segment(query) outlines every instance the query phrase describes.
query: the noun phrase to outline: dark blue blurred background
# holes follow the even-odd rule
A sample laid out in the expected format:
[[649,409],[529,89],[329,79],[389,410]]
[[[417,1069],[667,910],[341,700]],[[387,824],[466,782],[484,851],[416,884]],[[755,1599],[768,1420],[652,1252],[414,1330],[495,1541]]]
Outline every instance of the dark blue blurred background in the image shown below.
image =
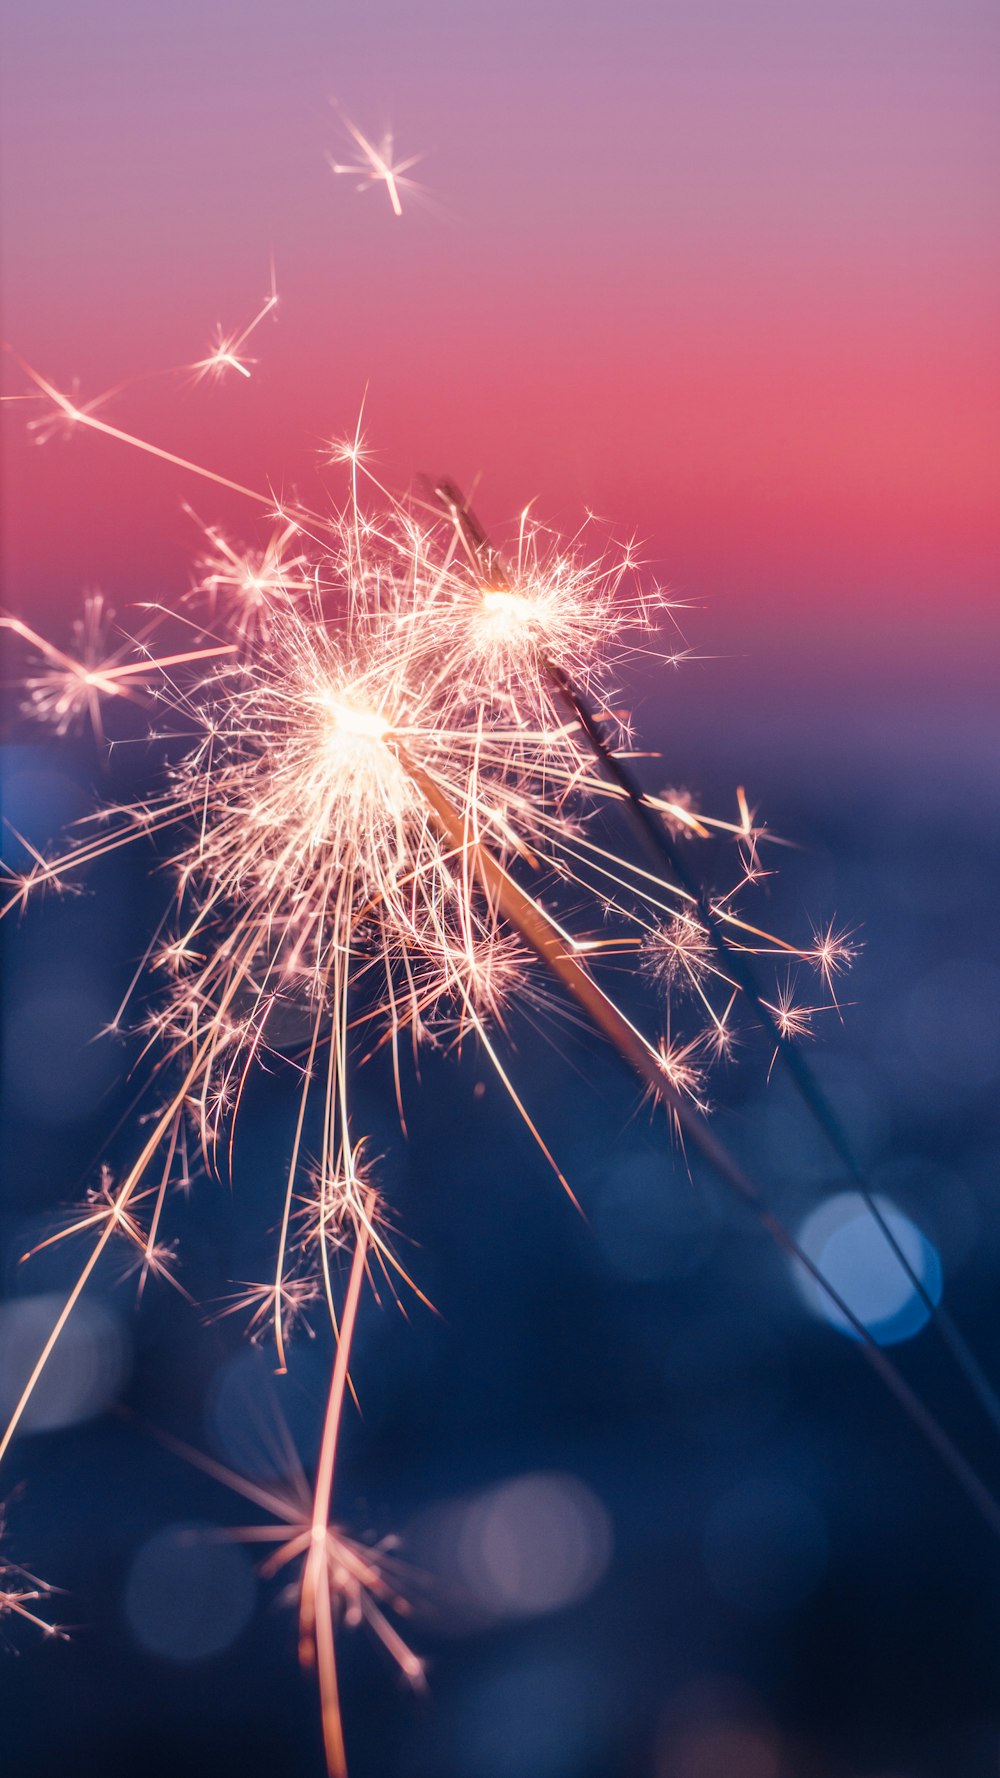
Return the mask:
[[[760,1229],[695,1165],[692,1176],[600,1044],[523,1019],[513,1029],[516,1075],[583,1204],[583,1221],[563,1195],[480,1056],[429,1058],[408,1097],[409,1143],[400,1141],[388,1080],[370,1072],[359,1101],[397,1214],[402,1257],[439,1310],[365,1300],[354,1366],[364,1414],[347,1416],[336,1509],[358,1533],[398,1533],[418,1575],[408,1637],[428,1661],[429,1697],[414,1697],[364,1631],[340,1636],[347,1743],[355,1778],[992,1778],[1000,1769],[998,1557],[990,1535],[838,1328],[812,1303]],[[212,1324],[161,1284],[134,1310],[134,1286],[106,1275],[80,1311],[55,1385],[13,1455],[7,1553],[66,1589],[52,1613],[75,1630],[67,1645],[12,1628],[19,1654],[1,1661],[3,1769],[15,1778],[320,1773],[322,1758],[314,1688],[296,1666],[294,1615],[241,1546],[186,1535],[182,1527],[240,1526],[260,1515],[109,1409],[115,1404],[247,1472],[273,1474],[268,1431],[277,1402],[308,1465],[318,1436],[329,1353],[322,1337],[296,1345],[289,1379],[277,1380],[228,1319]],[[734,668],[691,666],[637,705],[640,732],[665,758],[652,777],[693,788],[717,811],[744,780],[773,830],[794,839],[765,895],[771,925],[797,940],[830,915],[860,927],[865,948],[846,983],[843,1024],[827,1016],[810,1054],[922,1273],[999,1378],[1000,1220],[995,1212],[1000,971],[994,908],[1000,845],[986,729],[949,732],[914,712],[811,727],[801,711],[731,700]],[[169,888],[140,849],[89,873],[84,893],[39,905],[7,929],[7,1024],[0,1332],[6,1376],[25,1368],[47,1311],[32,1300],[64,1288],[80,1250],[57,1249],[22,1267],[17,1261],[107,1160],[122,1162],[136,1142],[125,1070],[135,1044],[92,1035],[114,1012]],[[845,1194],[849,1189],[752,1032],[714,1086],[721,1128],[762,1180],[774,1205],[872,1313],[907,1374],[998,1485],[1000,1446],[971,1407],[900,1271]],[[292,1126],[292,1082],[279,1068],[255,1083],[237,1133],[235,1189],[204,1178],[172,1214],[185,1286],[203,1303],[262,1273]],[[89,749],[23,735],[4,752],[6,814],[34,843],[48,843],[108,785]],[[130,753],[112,767],[115,789],[142,781],[147,762]]]
[[[629,529],[699,613],[683,620],[698,661],[633,695],[652,786],[687,785],[722,813],[742,780],[775,830],[797,842],[757,904],[777,931],[808,942],[808,917],[860,926],[865,950],[809,1050],[916,1265],[999,1381],[997,812],[998,16],[995,0],[508,0],[506,5],[309,0],[36,0],[8,10],[4,60],[4,337],[84,402],[114,388],[106,419],[253,488],[314,489],[325,440],[353,433],[363,393],[378,476],[396,488],[422,467],[460,477],[498,539],[527,500],[568,533],[588,508]],[[995,1547],[971,1508],[760,1230],[675,1154],[601,1046],[515,1021],[515,1073],[583,1204],[577,1216],[480,1059],[428,1059],[400,1142],[388,1081],[372,1070],[362,1106],[398,1217],[401,1254],[439,1311],[365,1303],[355,1366],[365,1418],[347,1417],[336,1508],[358,1533],[400,1533],[420,1580],[409,1635],[428,1660],[430,1697],[414,1699],[363,1632],[340,1639],[351,1778],[999,1778],[1000,1638]],[[139,1429],[145,1421],[245,1470],[266,1470],[275,1397],[310,1461],[331,1355],[300,1340],[287,1382],[164,1285],[135,1297],[110,1271],[95,1281],[0,1480],[9,1513],[5,1551],[67,1590],[49,1604],[74,1637],[56,1645],[5,1619],[16,1654],[0,1658],[0,1769],[13,1778],[320,1777],[322,1757],[314,1686],[297,1668],[294,1618],[242,1549],[184,1530],[242,1525],[252,1510]],[[170,890],[140,848],[0,930],[6,952],[0,1397],[24,1376],[83,1250],[18,1262],[97,1176],[135,1155],[130,1042],[94,1036],[113,1015]],[[177,598],[199,543],[181,500],[243,544],[265,540],[237,498],[94,436],[34,449],[23,376],[10,358],[3,604],[61,641],[88,585],[115,604]],[[790,1224],[874,1318],[908,1375],[998,1487],[1000,1445],[969,1404],[919,1307],[752,1035],[714,1085],[720,1124]],[[185,1287],[206,1306],[264,1272],[291,1133],[293,1081],[280,1068],[255,1080],[238,1133],[235,1189],[205,1179],[172,1213]],[[156,767],[141,748],[118,756],[109,781],[91,750],[14,728],[2,760],[7,819],[39,847],[109,791],[130,796]],[[390,205],[329,172],[350,145],[332,97],[366,133],[390,126],[432,201]],[[155,373],[195,361],[262,301],[273,252],[282,306],[252,340],[253,375],[216,386]]]

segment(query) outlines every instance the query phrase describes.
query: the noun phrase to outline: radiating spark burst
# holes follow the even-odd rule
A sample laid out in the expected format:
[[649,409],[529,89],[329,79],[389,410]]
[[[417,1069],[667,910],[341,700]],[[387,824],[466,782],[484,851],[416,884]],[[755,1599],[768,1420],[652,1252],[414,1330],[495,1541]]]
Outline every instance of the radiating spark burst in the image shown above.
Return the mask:
[[207,548],[195,561],[196,578],[191,596],[207,595],[210,615],[218,611],[229,631],[235,634],[242,645],[265,638],[274,612],[312,589],[316,578],[308,557],[299,549],[300,527],[292,521],[276,528],[263,546],[239,550],[213,525],[203,527]]
[[679,913],[647,935],[643,944],[643,963],[648,973],[674,996],[696,993],[710,975],[719,973],[714,964],[714,953],[709,935],[696,917]]
[[779,987],[776,1001],[769,1009],[775,1014],[782,1036],[786,1038],[804,1038],[812,1035],[812,1020],[819,1009],[798,1004],[795,998],[795,991],[792,983],[786,982]]
[[[204,1146],[215,1145],[220,1118],[237,1102],[248,1059],[265,1047],[269,1014],[282,995],[303,994],[317,1007],[339,1007],[336,1076],[346,1064],[346,989],[351,974],[384,973],[394,1035],[408,1022],[422,1038],[434,1013],[433,976],[472,1029],[498,1010],[499,947],[508,938],[463,855],[471,843],[489,842],[499,858],[545,854],[561,875],[579,881],[621,912],[622,892],[642,899],[645,874],[591,843],[572,806],[603,791],[557,705],[555,671],[568,667],[589,686],[596,684],[600,657],[627,627],[649,628],[649,600],[621,596],[631,554],[591,561],[553,543],[522,513],[514,568],[505,572],[475,537],[469,517],[452,501],[453,548],[397,506],[380,520],[360,512],[356,501],[347,516],[327,526],[326,555],[309,571],[303,552],[294,557],[300,606],[292,606],[281,553],[298,528],[289,525],[268,544],[267,569],[251,576],[255,607],[268,618],[266,654],[217,669],[185,691],[165,680],[158,695],[204,731],[157,807],[118,812],[125,826],[83,847],[89,856],[145,833],[189,824],[194,836],[175,853],[181,894],[195,903],[189,923],[156,948],[150,959],[175,977],[176,989],[146,1026],[177,1058],[186,1047],[198,1058],[185,1102],[200,1104]],[[449,847],[427,806],[427,782],[440,788],[463,822],[462,845]],[[245,563],[228,547],[199,583],[213,605],[222,583],[243,578]],[[21,891],[62,877],[65,862],[34,867]],[[336,627],[325,614],[328,593],[346,598],[346,620]],[[745,840],[752,827],[744,807],[739,824],[713,823]],[[704,822],[668,802],[672,817],[706,833]],[[231,619],[245,643],[251,632],[241,612]],[[659,883],[653,905],[676,892]],[[306,1081],[320,1044],[318,1021]]]
[[[695,1036],[686,1040],[673,1039],[669,1026],[657,1045],[661,1069],[671,1088],[683,1099],[690,1100],[702,1113],[708,1109],[705,1094],[708,1076],[705,1034],[700,1032]],[[678,1137],[683,1135],[682,1126],[675,1120]]]
[[[265,319],[276,311],[278,303],[274,265],[272,260],[269,292],[260,307],[244,326],[227,334],[217,324],[214,343],[209,353],[203,358],[129,377],[85,401],[79,399],[77,378],[73,379],[70,394],[55,390],[53,386],[41,384],[28,367],[24,366],[45,396],[45,412],[28,420],[27,429],[34,442],[42,446],[58,436],[68,440],[79,428],[93,426],[116,437],[129,438],[100,416],[103,410],[119,397],[141,385],[181,376],[196,383],[209,379],[219,382],[231,371],[248,380],[255,360],[245,355],[245,346]],[[130,443],[172,461],[171,455],[133,438]],[[4,403],[25,400],[36,402],[36,396],[8,394],[0,398]],[[203,473],[196,465],[188,464],[193,473]]]
[[[0,625],[26,642],[41,656],[41,668],[25,678],[26,712],[52,728],[61,737],[88,724],[99,745],[104,743],[103,705],[108,701],[142,702],[148,679],[159,681],[165,668],[234,652],[231,643],[217,648],[185,651],[166,661],[147,658],[141,646],[126,638],[117,645],[109,640],[114,614],[99,591],[85,596],[83,616],[74,623],[70,649],[62,651],[17,618],[0,615]],[[139,659],[125,658],[137,652]]]
[[708,837],[708,831],[700,825],[698,818],[698,801],[694,794],[686,788],[665,788],[659,797],[648,799],[651,806],[655,806],[664,824],[675,838]]
[[[188,1300],[192,1300],[172,1272],[178,1244],[156,1239],[169,1175],[157,1186],[132,1193],[126,1202],[117,1191],[110,1167],[102,1165],[99,1184],[88,1190],[82,1206],[65,1214],[64,1226],[45,1238],[21,1256],[22,1264],[39,1253],[73,1237],[96,1233],[115,1237],[122,1252],[119,1270],[123,1280],[138,1276],[140,1295],[149,1276],[166,1281]],[[139,1211],[145,1203],[148,1220],[143,1221]]]
[[333,174],[353,176],[358,179],[357,190],[364,191],[375,185],[384,184],[393,213],[398,217],[402,217],[401,191],[417,188],[405,175],[424,157],[418,155],[399,160],[394,159],[394,142],[392,132],[387,132],[376,147],[348,118],[342,117],[344,127],[360,151],[358,159],[344,163],[327,156]]
[[[254,1070],[287,1052],[281,1021],[293,1011],[306,1033],[289,1058],[297,1080],[294,1136],[276,1208],[274,1275],[242,1286],[218,1313],[245,1317],[252,1339],[272,1334],[282,1371],[295,1327],[311,1334],[313,1310],[325,1306],[338,1340],[319,1470],[307,1521],[299,1502],[286,1547],[302,1557],[301,1624],[319,1672],[329,1771],[343,1771],[332,1628],[360,1559],[329,1525],[333,1464],[361,1283],[377,1268],[398,1288],[411,1283],[391,1246],[353,1106],[353,1077],[373,1050],[388,1044],[402,1116],[406,1048],[476,1038],[549,1163],[563,1177],[500,1051],[507,1017],[539,999],[539,968],[621,1054],[685,1140],[699,1147],[747,1202],[758,1195],[704,1124],[708,1066],[732,1046],[738,991],[708,950],[692,894],[616,850],[607,832],[623,792],[596,773],[580,695],[587,693],[627,749],[629,719],[618,711],[611,673],[666,603],[637,582],[633,552],[559,541],[523,512],[509,561],[500,560],[449,483],[438,485],[431,505],[394,502],[366,471],[359,430],[348,454],[352,494],[341,513],[286,512],[259,554],[238,552],[213,530],[182,620],[198,647],[174,648],[171,615],[155,613],[133,666],[172,740],[159,787],[144,802],[102,810],[63,856],[34,858],[12,887],[11,907],[70,878],[75,868],[137,841],[168,849],[175,891],[115,1022],[153,981],[151,999],[134,1014],[162,1096],[129,1167],[110,1173],[55,1240],[88,1233],[94,1243],[0,1442],[2,1457],[60,1333],[105,1250],[121,1244],[140,1280],[172,1277],[173,1251],[161,1231],[174,1193],[191,1185],[190,1125],[205,1165],[220,1171],[231,1166],[234,1121]],[[688,982],[690,1030],[646,1038],[599,980],[619,956],[660,955],[659,976]],[[648,799],[648,807],[694,838],[735,841],[743,887],[757,874],[764,836],[741,791],[735,821],[707,817],[680,795]],[[802,951],[743,919],[730,891],[711,902],[737,947],[833,970],[846,960],[844,935],[827,934]],[[55,407],[95,430],[232,488],[233,483],[77,410],[43,378],[30,374]],[[129,668],[106,660],[91,668],[97,702],[114,698]],[[321,1132],[317,1153],[308,1138],[314,1104]],[[345,1296],[337,1264],[353,1255]],[[793,1035],[791,1000],[778,1015]]]
[[[57,1590],[20,1565],[9,1560],[0,1551],[0,1624],[6,1619],[15,1619],[27,1623],[48,1639],[68,1640],[68,1632],[40,1614],[45,1602],[54,1596]],[[0,1544],[6,1538],[6,1508],[0,1504]]]
[[495,550],[454,485],[444,479],[433,487],[432,494],[454,529],[454,545],[444,563],[457,626],[480,697],[505,699],[517,719],[552,718],[556,703],[551,671],[559,669],[585,690],[607,681],[609,657],[617,645],[652,629],[656,618],[671,607],[661,593],[642,588],[636,576],[630,547],[589,557],[582,551],[583,533],[566,544],[532,519],[529,506],[520,513],[515,550],[509,563]]
[[25,679],[28,713],[49,724],[57,735],[64,736],[88,723],[97,739],[103,740],[102,699],[136,698],[136,689],[117,671],[128,650],[127,642],[116,648],[108,642],[113,615],[100,591],[86,594],[82,616],[74,622],[70,650],[62,652],[19,620],[0,617],[0,625],[29,642],[42,658],[41,670]]
[[285,1597],[297,1606],[300,1662],[317,1673],[328,1773],[339,1778],[347,1772],[334,1650],[334,1633],[340,1622],[348,1628],[367,1625],[414,1687],[423,1684],[424,1665],[402,1638],[387,1614],[406,1612],[405,1572],[393,1553],[393,1539],[374,1545],[356,1540],[331,1521],[330,1512],[338,1441],[348,1380],[348,1365],[377,1206],[376,1194],[368,1189],[358,1211],[351,1268],[345,1296],[315,1478],[310,1487],[286,1428],[279,1427],[285,1482],[262,1485],[171,1438],[162,1441],[236,1493],[262,1508],[273,1522],[248,1526],[227,1534],[236,1541],[277,1546],[261,1570],[266,1577],[293,1571]]
[[99,412],[125,385],[116,385],[84,402],[79,399],[79,380],[73,378],[70,393],[61,393],[58,401],[47,400],[42,414],[30,418],[27,422],[27,431],[33,442],[41,447],[56,438],[69,439],[79,425],[106,424],[99,420]]
[[230,370],[248,380],[251,375],[250,366],[256,361],[244,356],[244,350],[251,337],[267,317],[275,312],[278,302],[273,263],[269,293],[256,313],[242,328],[226,334],[218,324],[214,343],[208,355],[191,366],[196,382],[208,378],[219,380]]
[[826,927],[815,931],[813,945],[805,954],[807,960],[813,963],[820,973],[832,1001],[836,1004],[835,980],[850,967],[857,957],[860,947],[853,932],[846,928],[837,929],[831,921]]
[[272,1279],[259,1283],[237,1280],[238,1290],[220,1306],[211,1319],[218,1321],[231,1317],[245,1318],[245,1330],[252,1343],[260,1345],[272,1337],[276,1319],[280,1320],[287,1337],[300,1327],[310,1339],[314,1337],[314,1331],[307,1315],[308,1309],[319,1300],[321,1293],[317,1280],[311,1276],[297,1277],[289,1271],[278,1284]]

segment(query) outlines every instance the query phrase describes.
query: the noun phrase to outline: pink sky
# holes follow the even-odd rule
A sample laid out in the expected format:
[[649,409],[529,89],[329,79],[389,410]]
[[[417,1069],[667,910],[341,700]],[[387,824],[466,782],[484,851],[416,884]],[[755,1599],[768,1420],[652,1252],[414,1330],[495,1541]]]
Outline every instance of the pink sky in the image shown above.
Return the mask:
[[[107,417],[245,481],[310,489],[322,440],[352,428],[366,384],[368,432],[394,485],[425,468],[480,481],[480,507],[497,527],[526,500],[570,529],[588,505],[642,540],[659,573],[700,609],[686,625],[696,647],[834,688],[846,671],[864,671],[884,689],[942,675],[950,687],[987,684],[987,647],[997,637],[1000,255],[996,222],[1000,17],[974,0],[869,0],[832,7],[772,0],[484,7],[378,1],[353,11],[312,0],[214,0],[153,11],[116,0],[39,0],[8,28],[5,334],[23,355],[86,397],[126,378],[202,356],[215,322],[236,326],[264,295],[273,251],[281,297],[278,321],[255,336],[253,378],[195,390],[179,379],[139,386],[113,403]],[[9,409],[5,603],[41,613],[67,610],[84,585],[102,584],[118,604],[183,585],[192,536],[179,502],[252,535],[252,512],[100,438],[28,447],[18,407]],[[325,164],[348,149],[330,95],[372,136],[392,121],[400,153],[427,153],[416,173],[431,197],[394,218],[381,190],[359,194]]]

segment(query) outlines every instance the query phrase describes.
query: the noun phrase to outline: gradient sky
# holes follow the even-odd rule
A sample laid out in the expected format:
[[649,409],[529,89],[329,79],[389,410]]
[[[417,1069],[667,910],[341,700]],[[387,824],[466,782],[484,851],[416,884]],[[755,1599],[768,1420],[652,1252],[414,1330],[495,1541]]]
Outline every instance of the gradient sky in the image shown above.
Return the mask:
[[[204,354],[215,322],[236,326],[264,295],[273,251],[281,300],[278,320],[256,335],[254,379],[195,389],[169,378],[122,394],[107,417],[250,483],[314,490],[318,446],[352,428],[366,384],[368,434],[395,486],[423,468],[480,480],[479,508],[498,530],[524,500],[571,530],[586,505],[645,540],[645,554],[695,611],[684,625],[697,651],[728,658],[727,696],[744,675],[769,692],[845,708],[845,687],[864,681],[903,710],[917,686],[957,710],[995,678],[1000,420],[1000,235],[997,230],[1000,16],[992,0],[582,0],[428,1],[182,0],[157,8],[123,0],[34,0],[7,23],[5,335],[25,357],[82,394]],[[8,410],[7,605],[45,616],[100,583],[117,604],[184,586],[193,537],[180,500],[252,537],[253,517],[230,499],[96,437],[28,448],[16,406]],[[333,177],[324,158],[347,148],[331,97],[371,136],[390,124],[429,196],[394,219],[383,194]]]

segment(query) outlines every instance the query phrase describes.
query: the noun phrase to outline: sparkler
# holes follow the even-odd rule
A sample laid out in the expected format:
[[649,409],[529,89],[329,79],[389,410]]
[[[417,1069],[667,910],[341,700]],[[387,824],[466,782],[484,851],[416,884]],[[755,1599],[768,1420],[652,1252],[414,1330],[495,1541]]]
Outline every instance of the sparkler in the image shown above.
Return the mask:
[[[412,1284],[394,1251],[353,1109],[353,1077],[372,1049],[388,1045],[403,1115],[405,1050],[476,1037],[553,1169],[560,1170],[501,1056],[502,1032],[513,1005],[551,979],[633,1073],[688,1148],[697,1150],[785,1253],[803,1265],[854,1331],[867,1358],[996,1532],[1000,1513],[990,1493],[878,1344],[773,1213],[705,1117],[704,1060],[727,1052],[744,998],[770,1016],[782,1055],[813,1010],[799,1005],[783,985],[768,1002],[744,974],[748,953],[780,957],[816,969],[830,988],[851,946],[833,930],[801,949],[744,920],[733,894],[709,899],[681,861],[676,835],[729,835],[739,849],[740,885],[750,887],[765,838],[741,793],[735,822],[695,812],[680,795],[650,799],[635,789],[621,758],[625,724],[616,721],[617,745],[609,744],[587,700],[608,711],[615,659],[627,650],[630,632],[649,633],[661,596],[635,590],[632,550],[587,556],[521,516],[515,566],[508,574],[454,489],[437,490],[438,512],[393,501],[369,474],[376,505],[369,511],[359,495],[359,440],[348,454],[353,498],[331,517],[278,508],[269,498],[110,425],[35,374],[33,383],[63,418],[237,491],[267,509],[275,529],[261,551],[240,552],[210,526],[183,622],[195,625],[197,647],[174,647],[168,614],[154,612],[128,661],[127,649],[100,656],[95,631],[65,654],[12,618],[7,624],[42,655],[42,670],[28,686],[32,714],[61,731],[84,716],[99,737],[101,705],[140,691],[194,736],[144,802],[106,812],[67,853],[38,858],[13,883],[8,907],[19,906],[94,858],[140,841],[168,845],[175,881],[172,910],[159,927],[145,958],[160,988],[137,1020],[162,1098],[137,1157],[99,1186],[54,1240],[88,1236],[89,1254],[16,1405],[0,1447],[3,1456],[64,1324],[113,1241],[127,1252],[140,1283],[173,1282],[175,1255],[163,1232],[173,1192],[190,1184],[188,1130],[208,1168],[231,1166],[234,1123],[251,1074],[263,1059],[281,1052],[280,1021],[289,1007],[305,1018],[292,1151],[277,1215],[275,1270],[269,1279],[250,1283],[221,1312],[244,1312],[255,1338],[273,1334],[279,1370],[286,1370],[294,1325],[325,1304],[337,1343],[315,1485],[286,1498],[212,1470],[273,1514],[274,1569],[298,1564],[300,1650],[316,1668],[329,1773],[346,1771],[333,1642],[337,1620],[367,1619],[408,1673],[419,1668],[378,1605],[392,1592],[382,1568],[330,1520],[351,1345],[365,1278],[379,1270],[395,1290]],[[700,1023],[689,1040],[648,1037],[610,995],[601,968],[609,958],[639,957],[674,1006],[681,986]],[[597,817],[640,813],[652,870],[611,849]],[[308,1153],[309,1114],[318,1099],[319,1155]],[[140,969],[120,1019],[148,972]]]

